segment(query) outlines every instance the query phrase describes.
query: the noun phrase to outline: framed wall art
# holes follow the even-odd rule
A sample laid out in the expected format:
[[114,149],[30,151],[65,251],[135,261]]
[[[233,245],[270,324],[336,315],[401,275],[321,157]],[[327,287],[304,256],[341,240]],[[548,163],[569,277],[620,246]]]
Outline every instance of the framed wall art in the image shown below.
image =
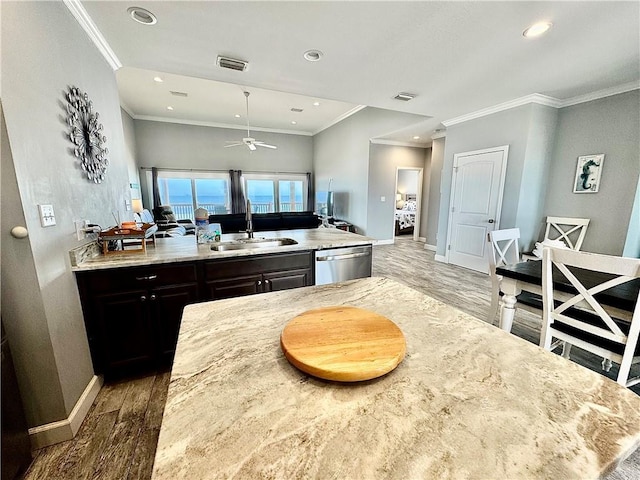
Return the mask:
[[599,189],[604,159],[604,154],[597,154],[595,155],[591,155],[579,156],[577,161],[576,176],[575,174],[573,193],[597,193]]

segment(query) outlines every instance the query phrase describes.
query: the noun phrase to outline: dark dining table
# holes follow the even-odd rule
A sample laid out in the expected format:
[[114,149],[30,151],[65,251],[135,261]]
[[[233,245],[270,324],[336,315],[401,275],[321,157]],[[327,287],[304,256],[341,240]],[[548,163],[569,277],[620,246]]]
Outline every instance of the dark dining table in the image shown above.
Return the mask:
[[[542,260],[535,260],[496,268],[496,273],[503,277],[500,286],[503,295],[500,310],[500,328],[510,332],[518,302],[517,296],[524,292],[542,296]],[[636,279],[594,295],[609,313],[623,320],[630,319],[640,292],[640,279]],[[614,277],[614,275],[571,267],[570,270],[585,287],[590,288]],[[554,289],[554,296],[559,300],[566,300],[574,296],[577,292],[568,280],[554,267],[553,273]]]

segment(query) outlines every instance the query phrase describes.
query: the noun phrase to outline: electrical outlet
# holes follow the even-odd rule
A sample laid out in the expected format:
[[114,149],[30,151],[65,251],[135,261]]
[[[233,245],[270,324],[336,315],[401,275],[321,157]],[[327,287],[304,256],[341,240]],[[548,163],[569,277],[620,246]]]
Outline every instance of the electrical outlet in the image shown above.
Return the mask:
[[52,226],[56,225],[56,221],[54,211],[52,205],[38,205],[40,219],[42,227]]
[[88,222],[85,220],[79,220],[74,222],[77,240],[83,240],[86,236],[86,232],[85,230],[87,227]]
[[386,197],[385,196],[381,196],[380,199],[381,202],[385,202],[386,201]]

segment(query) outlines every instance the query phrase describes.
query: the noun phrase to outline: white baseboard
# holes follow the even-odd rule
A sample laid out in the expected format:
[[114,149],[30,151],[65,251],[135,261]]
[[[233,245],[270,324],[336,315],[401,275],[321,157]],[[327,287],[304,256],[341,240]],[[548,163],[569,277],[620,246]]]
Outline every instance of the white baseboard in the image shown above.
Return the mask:
[[386,239],[384,240],[377,240],[375,241],[375,245],[381,245],[394,244],[394,239]]
[[436,254],[434,258],[435,260],[436,261],[444,263],[448,263],[447,260],[446,256]]
[[[424,248],[427,250],[436,252],[434,251],[438,250],[437,249],[435,245],[425,244]],[[425,241],[426,243],[426,240]]]
[[418,237],[418,241],[421,242],[426,243],[426,237]]
[[31,428],[28,431],[31,442],[32,449],[38,449],[68,440],[72,439],[76,434],[99,392],[103,383],[103,377],[94,375],[76,403],[67,419]]

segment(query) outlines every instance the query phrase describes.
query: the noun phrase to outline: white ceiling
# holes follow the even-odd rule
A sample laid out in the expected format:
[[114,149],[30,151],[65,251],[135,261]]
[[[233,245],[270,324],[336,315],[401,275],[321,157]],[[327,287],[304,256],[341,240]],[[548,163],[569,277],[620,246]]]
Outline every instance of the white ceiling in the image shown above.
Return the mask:
[[[383,136],[388,140],[409,142],[415,133],[425,142],[445,121],[533,94],[545,95],[562,102],[604,90],[640,85],[640,2],[430,2],[397,1],[385,2],[293,2],[143,1],[86,1],[81,4],[123,66],[116,74],[124,106],[137,118],[168,118],[202,123],[245,125],[243,88],[250,91],[250,121],[255,127],[308,134],[315,133],[361,105],[422,115],[425,119],[413,127]],[[155,26],[140,25],[129,18],[127,8],[134,5],[145,7],[159,18]],[[216,55],[224,55],[249,61],[249,69],[242,73],[216,67]],[[524,39],[522,30],[541,19],[553,22],[553,29],[538,39]],[[310,63],[303,58],[304,51],[315,48],[325,53],[322,61]],[[405,103],[392,98],[400,91],[418,94],[414,100]],[[169,90],[188,92],[187,99],[170,96]],[[166,80],[158,85],[151,79],[158,74]],[[291,107],[304,108],[303,113],[292,114]],[[312,104],[316,99],[322,103],[316,108]]]

